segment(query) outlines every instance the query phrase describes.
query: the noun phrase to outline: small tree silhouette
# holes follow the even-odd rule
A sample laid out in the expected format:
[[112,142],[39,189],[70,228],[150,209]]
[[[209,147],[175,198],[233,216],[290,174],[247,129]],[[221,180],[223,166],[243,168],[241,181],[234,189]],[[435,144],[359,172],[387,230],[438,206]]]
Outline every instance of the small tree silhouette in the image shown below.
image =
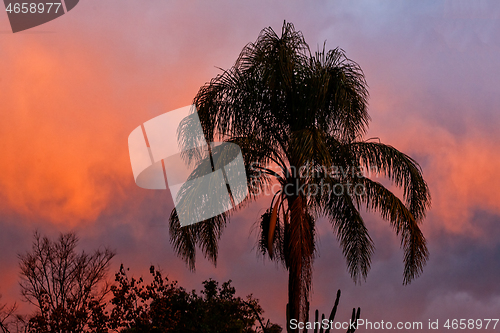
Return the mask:
[[[105,281],[110,262],[116,253],[108,249],[97,250],[90,254],[83,252],[77,253],[76,248],[79,238],[73,233],[61,234],[56,242],[46,237],[41,237],[39,233],[35,231],[33,244],[31,252],[19,255],[21,274],[21,280],[20,285],[23,298],[28,302],[36,306],[38,310],[36,314],[30,318],[28,325],[30,331],[41,332],[82,332],[87,328],[92,328],[103,323],[94,322],[100,320],[98,315],[104,307],[104,298],[109,291],[109,287]],[[102,290],[97,289],[104,283]]]

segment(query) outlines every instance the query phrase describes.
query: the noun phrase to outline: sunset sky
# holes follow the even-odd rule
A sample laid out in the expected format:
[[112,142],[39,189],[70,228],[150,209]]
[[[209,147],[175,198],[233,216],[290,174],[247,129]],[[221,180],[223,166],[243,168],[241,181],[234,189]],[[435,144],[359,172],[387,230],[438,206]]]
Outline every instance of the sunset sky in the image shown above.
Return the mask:
[[[500,318],[500,307],[500,113],[500,4],[494,1],[418,1],[351,1],[149,0],[82,0],[70,13],[43,25],[13,35],[5,11],[0,12],[0,286],[1,302],[20,301],[18,254],[30,250],[34,230],[54,238],[61,232],[76,231],[81,240],[80,249],[88,251],[106,246],[116,250],[109,277],[123,264],[135,275],[147,274],[151,264],[161,267],[167,275],[188,289],[201,289],[201,282],[211,277],[223,282],[231,278],[239,296],[252,294],[261,301],[266,317],[284,326],[287,297],[287,271],[257,255],[255,223],[271,201],[266,197],[234,215],[221,240],[218,264],[215,268],[198,252],[196,272],[192,272],[173,252],[168,233],[168,216],[174,205],[168,191],[143,190],[134,184],[126,138],[135,127],[158,115],[190,104],[200,86],[233,64],[244,45],[255,40],[262,29],[269,26],[279,33],[285,19],[301,31],[313,52],[325,42],[328,49],[340,47],[363,68],[370,91],[369,112],[372,119],[366,138],[377,137],[419,161],[432,196],[432,206],[422,227],[431,255],[422,275],[409,285],[403,286],[403,250],[389,223],[370,213],[363,213],[376,248],[367,281],[356,286],[349,276],[339,245],[327,220],[318,221],[318,255],[314,265],[311,307],[329,314],[337,289],[343,290],[337,320],[349,320],[351,308],[361,306],[361,317],[371,321],[422,321],[426,326],[428,320]],[[23,312],[33,310],[21,303]]]

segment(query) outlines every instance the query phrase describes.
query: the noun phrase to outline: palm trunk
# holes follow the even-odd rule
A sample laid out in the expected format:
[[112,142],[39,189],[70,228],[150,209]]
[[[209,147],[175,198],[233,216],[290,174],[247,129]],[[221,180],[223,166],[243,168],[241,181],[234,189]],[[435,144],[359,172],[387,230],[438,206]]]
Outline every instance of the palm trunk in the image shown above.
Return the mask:
[[290,223],[286,226],[285,237],[286,256],[285,261],[289,272],[288,291],[288,320],[287,324],[288,332],[299,333],[298,329],[294,330],[290,329],[290,320],[304,321],[306,319],[308,295],[309,286],[311,281],[311,267],[313,259],[314,247],[313,226],[311,218],[307,211],[306,200],[300,195],[288,198],[290,210]]

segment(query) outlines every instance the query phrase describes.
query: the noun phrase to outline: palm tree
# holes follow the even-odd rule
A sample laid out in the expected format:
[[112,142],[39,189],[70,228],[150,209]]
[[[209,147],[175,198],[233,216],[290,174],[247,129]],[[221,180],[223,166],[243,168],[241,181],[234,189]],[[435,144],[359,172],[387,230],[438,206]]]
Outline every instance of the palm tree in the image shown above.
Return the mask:
[[[408,283],[421,273],[428,257],[426,241],[419,227],[430,204],[430,195],[420,167],[415,160],[391,146],[372,139],[363,139],[370,120],[367,110],[368,91],[364,75],[358,64],[348,59],[340,48],[325,51],[325,47],[312,55],[301,32],[295,30],[293,25],[285,22],[280,37],[269,27],[263,30],[255,43],[245,46],[233,67],[214,78],[200,89],[194,100],[206,139],[210,142],[217,140],[239,144],[245,162],[249,188],[248,202],[266,194],[270,188],[279,188],[273,195],[269,208],[261,217],[259,248],[272,259],[282,263],[289,273],[288,290],[288,318],[303,319],[308,311],[307,302],[311,284],[312,267],[315,256],[315,233],[318,217],[325,216],[331,224],[346,259],[349,273],[356,282],[367,277],[374,247],[359,209],[379,212],[391,225],[400,237],[404,255],[404,284]],[[196,245],[215,265],[217,258],[218,242],[229,217],[228,213],[181,229],[175,209],[170,216],[171,241],[177,253],[194,269]],[[402,200],[368,174],[367,169],[388,178],[396,186],[402,188]],[[181,144],[189,141],[180,129],[179,140]]]

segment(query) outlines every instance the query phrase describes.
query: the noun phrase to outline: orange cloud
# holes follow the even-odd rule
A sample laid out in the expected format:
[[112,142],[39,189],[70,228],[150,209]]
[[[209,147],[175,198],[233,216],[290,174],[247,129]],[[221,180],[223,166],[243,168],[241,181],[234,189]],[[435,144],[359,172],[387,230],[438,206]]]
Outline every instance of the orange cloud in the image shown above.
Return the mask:
[[144,115],[144,101],[150,99],[150,86],[125,85],[113,76],[113,70],[121,66],[107,67],[107,55],[98,48],[87,50],[84,46],[66,43],[67,48],[51,48],[49,43],[38,42],[34,37],[26,43],[11,43],[0,59],[0,71],[3,75],[0,85],[3,94],[1,107],[0,144],[2,151],[0,161],[0,197],[4,198],[0,208],[11,210],[39,219],[46,219],[59,223],[75,223],[94,220],[113,198],[122,195],[121,189],[133,182],[128,156],[127,136],[134,127],[148,119],[151,115]]
[[[124,187],[134,186],[128,152],[127,139],[130,132],[141,123],[162,113],[190,104],[199,86],[209,80],[203,61],[198,61],[203,55],[192,50],[193,45],[185,45],[179,50],[188,58],[162,59],[134,45],[118,45],[111,42],[118,32],[112,32],[97,39],[81,31],[73,31],[72,39],[63,33],[42,35],[26,34],[8,43],[0,56],[0,88],[2,92],[0,132],[0,146],[2,150],[0,161],[0,198],[4,198],[0,210],[12,210],[38,220],[43,219],[55,222],[75,225],[82,221],[93,221],[109,204],[111,199],[123,202]],[[146,66],[144,60],[153,57],[156,61],[154,66]]]
[[39,45],[33,43],[22,48],[22,53],[17,49],[16,55],[2,60],[2,72],[10,74],[1,83],[1,88],[5,95],[1,106],[3,117],[0,127],[0,140],[2,147],[0,190],[6,199],[3,205],[22,213],[61,222],[95,218],[110,197],[110,180],[115,177],[123,178],[127,172],[123,167],[123,156],[118,155],[114,149],[118,143],[117,132],[123,124],[112,119],[106,112],[109,102],[104,98],[110,94],[110,89],[103,84],[95,81],[89,59],[73,54],[70,61],[72,66],[63,65],[68,59]]
[[447,230],[456,233],[466,233],[477,236],[482,232],[472,225],[471,218],[475,209],[481,209],[500,214],[500,196],[497,191],[500,186],[500,178],[496,176],[500,169],[500,156],[497,155],[499,138],[491,133],[481,132],[471,119],[466,131],[459,137],[453,135],[442,127],[432,124],[416,116],[412,116],[404,120],[404,124],[411,124],[411,126],[398,126],[382,129],[386,125],[374,124],[376,128],[374,132],[384,133],[381,141],[393,145],[416,159],[424,168],[424,177],[428,182],[432,197],[432,207],[431,212],[437,216],[436,222]]

